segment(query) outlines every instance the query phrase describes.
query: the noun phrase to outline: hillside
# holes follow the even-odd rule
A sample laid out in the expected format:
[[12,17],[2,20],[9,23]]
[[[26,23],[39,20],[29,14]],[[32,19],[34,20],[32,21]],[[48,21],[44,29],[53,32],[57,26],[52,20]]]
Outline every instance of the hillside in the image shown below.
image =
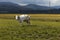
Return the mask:
[[9,2],[0,2],[0,12],[19,12],[19,11],[21,7],[17,4]]

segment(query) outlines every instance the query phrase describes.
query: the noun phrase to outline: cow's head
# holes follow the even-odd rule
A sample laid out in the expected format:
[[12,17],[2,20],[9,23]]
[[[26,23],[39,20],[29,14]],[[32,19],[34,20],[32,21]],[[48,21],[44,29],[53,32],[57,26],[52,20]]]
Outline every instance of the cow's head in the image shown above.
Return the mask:
[[17,14],[16,16],[16,20],[19,20],[19,16]]

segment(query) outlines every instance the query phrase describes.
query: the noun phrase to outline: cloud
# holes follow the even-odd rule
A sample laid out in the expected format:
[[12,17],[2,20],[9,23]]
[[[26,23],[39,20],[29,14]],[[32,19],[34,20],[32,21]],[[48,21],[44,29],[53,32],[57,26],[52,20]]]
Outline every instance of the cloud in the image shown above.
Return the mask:
[[53,5],[60,6],[60,0],[59,0]]

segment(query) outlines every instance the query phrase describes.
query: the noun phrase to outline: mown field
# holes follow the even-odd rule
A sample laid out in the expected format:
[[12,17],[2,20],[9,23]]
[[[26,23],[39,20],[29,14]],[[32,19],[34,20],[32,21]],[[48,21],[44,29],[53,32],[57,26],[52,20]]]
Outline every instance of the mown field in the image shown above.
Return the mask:
[[60,14],[27,14],[31,16],[31,22],[30,20],[31,24],[32,25],[28,25],[24,22],[22,26],[16,19],[15,21],[15,15],[21,15],[19,14],[0,14],[0,40],[60,40]]

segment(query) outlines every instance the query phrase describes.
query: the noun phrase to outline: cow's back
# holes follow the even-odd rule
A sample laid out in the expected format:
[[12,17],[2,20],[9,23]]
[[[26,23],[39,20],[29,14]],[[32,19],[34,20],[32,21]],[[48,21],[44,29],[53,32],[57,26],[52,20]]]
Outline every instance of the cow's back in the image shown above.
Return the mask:
[[20,19],[23,20],[25,20],[29,18],[29,16],[27,15],[20,15]]

